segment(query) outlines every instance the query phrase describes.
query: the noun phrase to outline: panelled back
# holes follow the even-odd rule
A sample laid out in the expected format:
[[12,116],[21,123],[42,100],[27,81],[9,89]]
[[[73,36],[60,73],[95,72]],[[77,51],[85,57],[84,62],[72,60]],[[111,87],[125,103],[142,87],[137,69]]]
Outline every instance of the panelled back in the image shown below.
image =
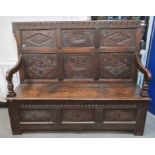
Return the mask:
[[22,54],[24,67],[20,69],[21,80],[28,79],[56,79],[60,80],[67,79],[91,79],[98,80],[102,79],[107,80],[116,80],[120,79],[127,80],[131,80],[136,81],[137,71],[135,63],[135,54],[138,53],[139,55],[140,46],[141,34],[143,23],[140,21],[129,20],[131,21],[91,21],[81,22],[83,21],[75,22],[35,22],[13,23],[13,28],[18,47],[18,54],[21,55]]

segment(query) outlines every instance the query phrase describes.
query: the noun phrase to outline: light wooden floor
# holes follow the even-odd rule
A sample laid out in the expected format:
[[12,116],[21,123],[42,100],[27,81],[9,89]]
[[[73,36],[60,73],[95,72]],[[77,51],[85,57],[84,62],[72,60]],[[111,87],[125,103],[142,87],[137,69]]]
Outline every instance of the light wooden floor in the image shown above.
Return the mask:
[[25,133],[21,135],[17,135],[13,136],[11,133],[11,131],[9,119],[8,112],[6,108],[0,108],[0,138],[13,138],[11,137],[17,138],[21,137],[22,138],[118,138],[140,138],[138,137],[147,138],[155,138],[155,116],[148,112],[145,128],[144,136],[135,136],[132,134],[125,133],[107,132],[88,132],[90,133],[83,132],[79,132],[69,133],[71,132],[64,133],[60,132],[44,133]]

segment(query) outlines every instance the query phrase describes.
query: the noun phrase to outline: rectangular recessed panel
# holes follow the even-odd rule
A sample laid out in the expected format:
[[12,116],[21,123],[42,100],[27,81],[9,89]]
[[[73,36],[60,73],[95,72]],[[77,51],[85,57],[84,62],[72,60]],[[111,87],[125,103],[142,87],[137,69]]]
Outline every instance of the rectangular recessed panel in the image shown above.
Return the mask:
[[81,122],[90,121],[94,121],[94,110],[90,110],[86,109],[87,110],[81,109],[64,109],[63,112],[62,116],[62,120],[68,122]]
[[37,110],[39,109],[35,110],[34,109],[32,110],[28,110],[24,109],[26,110],[20,110],[20,121],[25,122],[50,122],[51,120],[51,114],[50,110],[43,109],[41,110]]
[[64,66],[65,78],[72,79],[80,79],[91,78],[92,76],[91,71],[92,73],[92,63],[91,58],[92,60],[91,54],[65,54],[64,57]]
[[55,30],[36,30],[32,31],[22,31],[22,47],[56,47],[56,41]]
[[106,79],[132,79],[134,72],[134,62],[135,54],[133,53],[102,53],[100,57],[101,61],[100,62],[100,77]]
[[89,47],[94,46],[94,30],[89,29],[85,29],[79,30],[81,29],[77,30],[78,29],[74,30],[62,30],[62,45],[65,47]]
[[58,69],[57,66],[57,58],[56,54],[25,54],[24,57],[25,73],[25,77],[29,79],[52,79],[57,78]]
[[100,42],[101,46],[112,47],[134,47],[135,45],[135,37],[136,33],[135,29],[102,29],[101,32],[101,40]]
[[106,109],[104,113],[104,121],[119,121],[117,122],[122,121],[136,121],[136,109]]

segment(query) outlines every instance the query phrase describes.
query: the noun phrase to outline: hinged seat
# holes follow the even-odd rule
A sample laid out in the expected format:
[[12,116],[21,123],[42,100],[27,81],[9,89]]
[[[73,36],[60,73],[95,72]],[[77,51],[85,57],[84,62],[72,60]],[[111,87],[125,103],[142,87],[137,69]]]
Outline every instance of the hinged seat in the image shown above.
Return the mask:
[[32,83],[20,84],[15,90],[16,94],[17,95],[11,99],[18,100],[68,100],[149,100],[149,98],[145,98],[141,97],[140,93],[141,89],[137,86],[136,86],[132,83],[106,83],[104,84],[100,82],[84,82],[86,83],[80,82],[52,82],[48,83]]

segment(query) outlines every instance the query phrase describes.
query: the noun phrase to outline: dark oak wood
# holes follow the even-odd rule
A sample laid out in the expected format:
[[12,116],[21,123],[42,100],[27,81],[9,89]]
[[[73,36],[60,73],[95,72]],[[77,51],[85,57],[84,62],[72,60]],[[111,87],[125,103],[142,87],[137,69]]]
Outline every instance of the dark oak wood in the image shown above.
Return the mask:
[[[136,135],[143,135],[148,103],[150,99],[148,95],[148,83],[151,79],[151,73],[141,64],[139,56],[140,48],[140,42],[144,23],[140,21],[130,20],[128,21],[114,21],[60,22],[31,22],[13,23],[13,29],[17,43],[19,60],[15,67],[8,71],[6,75],[6,79],[8,83],[8,93],[7,98],[10,120],[13,134],[20,134],[26,131],[101,131],[108,130],[131,131]],[[21,84],[14,90],[12,80],[13,74],[19,70]],[[138,70],[144,74],[144,83],[142,89],[136,85],[137,74]]]

